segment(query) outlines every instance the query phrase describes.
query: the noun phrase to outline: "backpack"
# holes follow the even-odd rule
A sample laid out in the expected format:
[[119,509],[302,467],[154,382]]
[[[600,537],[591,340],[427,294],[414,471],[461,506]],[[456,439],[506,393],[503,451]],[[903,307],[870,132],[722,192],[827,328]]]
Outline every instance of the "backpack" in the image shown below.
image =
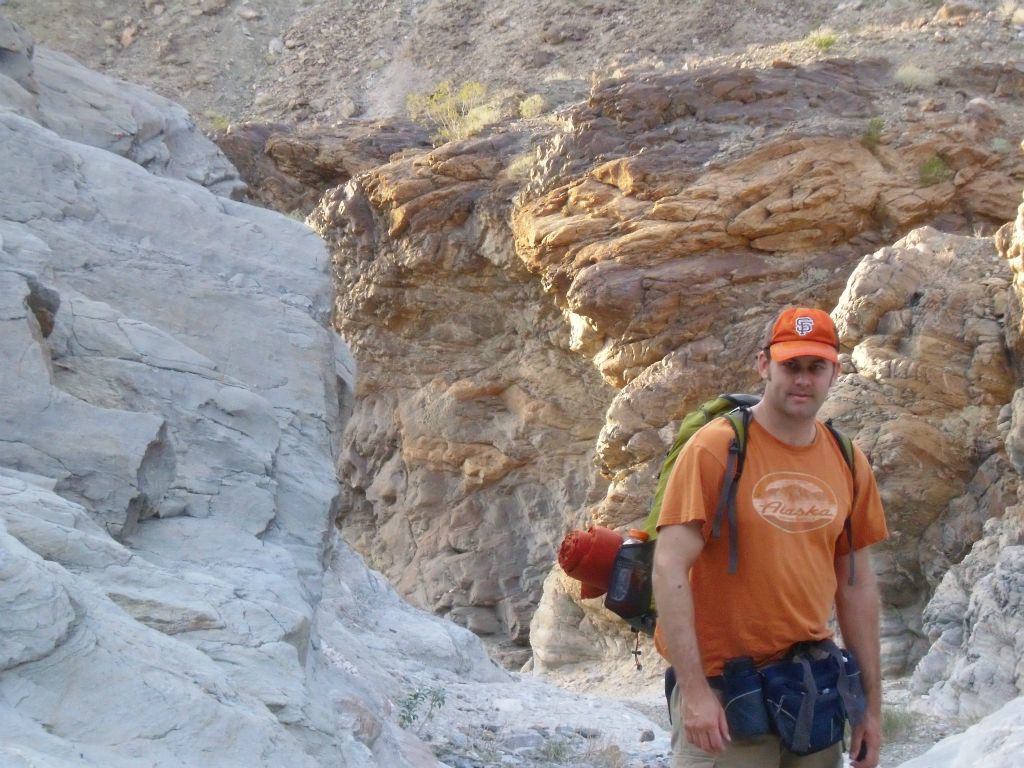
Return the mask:
[[[712,525],[711,538],[720,538],[723,519],[727,523],[729,531],[729,574],[736,574],[738,565],[736,495],[745,460],[751,408],[760,401],[760,396],[745,394],[723,394],[706,402],[684,416],[672,445],[662,465],[650,511],[641,530],[647,537],[645,541],[627,540],[620,549],[612,569],[611,584],[629,584],[629,598],[619,600],[611,587],[605,601],[605,606],[626,620],[633,632],[653,635],[657,616],[653,598],[652,573],[654,545],[658,533],[657,526],[665,491],[671,471],[684,446],[696,432],[716,418],[722,417],[728,420],[735,434],[729,448],[726,468]],[[838,446],[852,474],[855,466],[853,442],[834,427],[829,419],[825,424]],[[848,514],[844,524],[844,531],[852,553],[853,547],[852,520]],[[849,584],[854,583],[854,562],[850,557]],[[621,577],[627,570],[632,578]]]

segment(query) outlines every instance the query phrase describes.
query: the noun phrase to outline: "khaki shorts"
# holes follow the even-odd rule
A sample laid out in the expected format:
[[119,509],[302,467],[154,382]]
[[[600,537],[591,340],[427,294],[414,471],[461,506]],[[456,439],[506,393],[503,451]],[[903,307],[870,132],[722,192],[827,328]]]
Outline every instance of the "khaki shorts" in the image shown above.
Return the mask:
[[681,726],[680,709],[680,689],[677,685],[672,694],[671,701],[672,731],[672,768],[840,768],[843,764],[842,744],[838,743],[827,749],[805,756],[798,756],[782,748],[777,736],[768,734],[750,739],[730,741],[723,752],[715,753],[707,752],[689,743]]

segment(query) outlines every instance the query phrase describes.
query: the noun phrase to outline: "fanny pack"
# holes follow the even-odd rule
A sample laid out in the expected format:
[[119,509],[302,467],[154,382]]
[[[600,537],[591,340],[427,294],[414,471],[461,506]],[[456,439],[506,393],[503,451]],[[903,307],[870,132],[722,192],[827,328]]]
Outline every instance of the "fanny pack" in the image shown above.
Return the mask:
[[829,640],[796,644],[782,661],[756,669],[748,656],[729,660],[721,676],[709,679],[709,683],[723,694],[723,704],[731,735],[735,738],[746,739],[769,733],[777,734],[784,748],[799,756],[822,750],[842,740],[846,721],[854,727],[862,722],[865,710],[865,700],[859,668],[853,655]]

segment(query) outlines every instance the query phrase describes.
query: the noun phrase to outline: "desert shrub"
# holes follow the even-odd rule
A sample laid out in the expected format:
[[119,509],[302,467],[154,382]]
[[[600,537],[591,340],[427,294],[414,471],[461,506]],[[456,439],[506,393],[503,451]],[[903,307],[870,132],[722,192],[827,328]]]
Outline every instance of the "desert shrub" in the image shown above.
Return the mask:
[[536,162],[536,154],[530,150],[516,155],[508,164],[505,169],[506,175],[512,179],[524,180],[529,178]]
[[208,120],[212,130],[218,132],[227,132],[231,125],[231,121],[229,117],[221,113],[212,110],[204,112],[204,117]]
[[921,163],[918,169],[920,185],[925,187],[933,185],[949,179],[952,175],[952,171],[944,159],[940,156],[936,154]]
[[563,739],[550,739],[544,743],[538,751],[538,756],[545,761],[553,763],[564,763],[571,757],[572,750],[569,744]]
[[452,135],[442,137],[446,139],[455,139],[464,138],[475,135],[488,126],[498,122],[503,116],[500,104],[496,103],[485,103],[471,109],[468,113],[460,126],[461,130]]
[[917,730],[921,717],[919,713],[902,707],[886,705],[882,709],[882,730],[885,743],[890,743],[904,739],[912,734]]
[[419,688],[410,692],[398,702],[399,715],[398,720],[401,727],[406,729],[416,726],[423,726],[432,719],[436,711],[443,707],[446,701],[446,694],[445,689],[439,687]]
[[830,50],[836,43],[838,39],[837,36],[831,28],[823,27],[808,34],[806,41],[814,48],[822,52]]
[[450,80],[444,80],[430,94],[410,94],[407,98],[407,110],[410,118],[421,125],[435,130],[435,142],[439,143],[468,137],[479,131],[484,126],[497,119],[497,108],[487,106],[487,87],[477,81],[468,81],[455,88]]
[[875,116],[869,120],[867,126],[861,136],[860,143],[866,148],[872,151],[879,146],[882,134],[885,125],[883,117]]
[[519,113],[522,118],[535,118],[540,116],[544,111],[546,106],[544,98],[539,94],[534,94],[522,100],[519,105]]
[[627,762],[626,757],[618,745],[606,742],[597,742],[589,745],[585,751],[581,764],[594,768],[625,768]]
[[930,70],[923,69],[912,64],[906,64],[897,69],[894,75],[895,82],[905,89],[912,90],[923,90],[935,86],[939,79],[937,74]]

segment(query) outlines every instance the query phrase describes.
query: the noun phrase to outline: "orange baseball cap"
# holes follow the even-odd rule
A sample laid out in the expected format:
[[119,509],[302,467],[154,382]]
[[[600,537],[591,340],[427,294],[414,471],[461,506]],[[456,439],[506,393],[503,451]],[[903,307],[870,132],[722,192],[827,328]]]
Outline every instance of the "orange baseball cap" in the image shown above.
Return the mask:
[[811,356],[825,359],[834,362],[838,362],[838,338],[835,326],[829,314],[819,309],[805,308],[791,308],[781,312],[773,325],[770,342],[771,359],[779,362],[802,356]]

